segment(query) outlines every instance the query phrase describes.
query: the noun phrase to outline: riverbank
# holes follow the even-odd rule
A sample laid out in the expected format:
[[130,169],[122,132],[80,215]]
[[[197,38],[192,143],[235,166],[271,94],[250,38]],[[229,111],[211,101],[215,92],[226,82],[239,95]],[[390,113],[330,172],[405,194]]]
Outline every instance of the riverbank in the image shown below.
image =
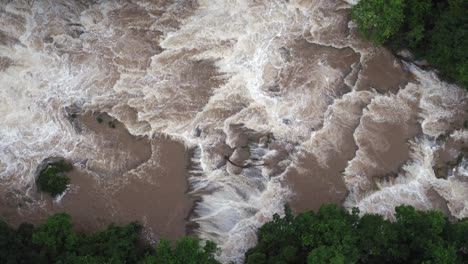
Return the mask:
[[15,226],[23,222],[29,222],[35,224],[43,223],[47,217],[56,213],[65,212],[72,217],[75,228],[80,231],[94,231],[103,229],[112,223],[122,225],[135,221],[142,223],[144,236],[151,241],[155,241],[162,237],[174,240],[179,237],[185,235],[186,220],[193,205],[193,200],[186,195],[187,187],[187,178],[188,154],[183,144],[167,138],[159,138],[149,139],[145,137],[136,137],[128,133],[124,125],[103,113],[94,113],[88,112],[82,115],[78,115],[74,121],[80,128],[81,133],[89,133],[96,141],[96,152],[105,151],[108,157],[103,157],[104,165],[100,160],[86,159],[79,161],[74,161],[74,170],[67,174],[71,181],[70,186],[63,196],[55,199],[44,193],[35,193],[28,200],[27,206],[20,200],[27,198],[14,197],[11,192],[1,193],[3,197],[0,204],[0,215],[3,220]]

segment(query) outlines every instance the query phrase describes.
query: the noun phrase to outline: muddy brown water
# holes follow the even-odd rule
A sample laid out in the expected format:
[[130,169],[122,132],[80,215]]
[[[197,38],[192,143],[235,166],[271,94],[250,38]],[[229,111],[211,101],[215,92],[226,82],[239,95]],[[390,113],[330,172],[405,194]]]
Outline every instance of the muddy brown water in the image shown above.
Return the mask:
[[[468,185],[466,151],[467,134],[462,125],[468,118],[466,93],[459,87],[440,81],[435,74],[398,59],[390,51],[363,40],[350,20],[350,0],[284,1],[278,0],[197,1],[193,0],[83,1],[33,1],[8,1],[0,5],[0,144],[0,216],[15,225],[23,221],[40,223],[50,214],[65,211],[72,214],[77,230],[99,230],[112,222],[122,224],[137,220],[144,224],[146,237],[152,241],[164,236],[172,239],[187,232],[217,242],[222,250],[219,259],[224,263],[242,263],[245,250],[255,245],[257,228],[270,219],[274,213],[282,213],[286,201],[298,212],[314,209],[325,203],[340,203],[346,208],[359,207],[362,212],[378,213],[391,218],[397,204],[410,204],[419,209],[439,208],[459,219],[468,216]],[[48,157],[65,157],[75,164],[69,191],[58,202],[44,194],[37,193],[34,184],[34,170]],[[226,156],[241,167],[227,163]]]
[[[106,185],[106,179],[99,179],[99,173],[107,174],[106,169],[86,164],[92,161],[87,161],[83,164],[74,164],[74,170],[66,174],[71,178],[70,188],[64,196],[58,203],[48,195],[44,193],[35,194],[36,201],[23,201],[10,192],[1,201],[0,214],[4,220],[15,226],[23,222],[38,224],[43,222],[49,216],[56,213],[65,212],[71,215],[74,226],[78,231],[92,231],[101,230],[112,224],[122,225],[137,221],[143,224],[145,237],[151,242],[163,238],[174,240],[185,234],[185,228],[189,211],[193,205],[193,200],[186,194],[187,188],[187,178],[188,154],[182,143],[166,138],[149,139],[145,137],[136,137],[131,135],[122,124],[105,114],[89,112],[78,117],[79,123],[83,125],[85,133],[93,133],[95,137],[100,139],[99,147],[105,147],[111,153],[123,152],[132,156],[128,160],[125,155],[109,155],[113,163],[122,163],[118,170],[112,170],[114,174],[122,174],[134,169],[138,169],[138,175],[128,177],[120,186]],[[152,158],[152,148],[157,148],[162,155]],[[157,164],[151,164],[152,160],[156,160]],[[29,203],[30,209],[23,207]]]

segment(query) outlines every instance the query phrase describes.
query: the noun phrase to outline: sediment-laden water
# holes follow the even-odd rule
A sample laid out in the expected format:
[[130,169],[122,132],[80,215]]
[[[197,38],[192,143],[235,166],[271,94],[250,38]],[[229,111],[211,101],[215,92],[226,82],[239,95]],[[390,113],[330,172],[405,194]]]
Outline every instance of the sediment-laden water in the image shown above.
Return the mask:
[[[223,250],[220,258],[223,262],[240,261],[246,249],[255,244],[255,230],[275,213],[281,213],[286,201],[297,211],[313,209],[327,202],[341,203],[347,208],[358,207],[364,212],[380,213],[390,217],[396,204],[410,204],[420,209],[438,208],[455,218],[468,217],[468,132],[462,125],[468,118],[467,95],[462,88],[440,81],[435,73],[395,57],[385,49],[376,47],[361,39],[349,19],[349,10],[353,1],[323,0],[281,0],[77,1],[3,1],[0,5],[0,176],[3,199],[1,215],[13,218],[13,211],[30,220],[40,207],[45,214],[66,208],[85,225],[86,204],[95,203],[93,214],[109,220],[128,221],[133,215],[143,221],[153,240],[163,235],[175,237],[184,232],[184,226],[189,223],[188,232],[217,242]],[[36,194],[34,184],[36,169],[44,159],[56,156],[68,158],[76,165],[74,180],[62,200],[50,201]],[[95,120],[100,114],[106,120],[102,124]],[[118,126],[114,129],[106,125],[109,120]],[[93,195],[87,193],[86,188],[93,188]]]

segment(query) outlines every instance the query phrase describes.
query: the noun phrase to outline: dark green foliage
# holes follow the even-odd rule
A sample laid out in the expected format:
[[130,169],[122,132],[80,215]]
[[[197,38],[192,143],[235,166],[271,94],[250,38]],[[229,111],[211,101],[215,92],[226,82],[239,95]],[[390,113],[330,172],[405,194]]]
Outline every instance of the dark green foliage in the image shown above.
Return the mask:
[[[290,261],[290,263],[295,263],[298,261],[307,257],[307,247],[302,243],[301,236],[307,234],[311,221],[314,217],[313,212],[302,214],[296,217],[293,216],[291,211],[287,206],[285,209],[285,217],[281,218],[277,215],[274,215],[273,220],[263,225],[258,231],[258,238],[260,242],[257,246],[249,250],[246,254],[247,258],[246,259],[247,263],[260,263],[263,258],[273,262]],[[293,257],[290,253],[291,251],[296,251]]]
[[72,165],[62,160],[58,162],[50,164],[44,169],[40,172],[38,178],[36,179],[36,183],[40,190],[47,192],[54,197],[64,192],[65,191],[70,180],[64,173],[72,170]]
[[356,5],[354,7],[352,11],[352,19],[358,24],[360,32],[367,38],[376,44],[381,44],[398,31],[404,20],[404,0],[362,0]]
[[405,48],[409,49],[415,54],[417,59],[424,59],[437,68],[443,77],[455,81],[468,89],[468,33],[468,1],[464,0],[394,0],[390,1],[382,0],[362,0],[354,6],[352,12],[353,20],[358,24],[359,30],[366,38],[377,44],[384,44],[397,51]]
[[115,123],[111,121],[109,121],[108,124],[109,127],[112,128],[116,128]]
[[214,257],[218,250],[217,246],[212,242],[208,241],[203,247],[199,239],[190,237],[184,237],[177,241],[174,247],[167,240],[162,240],[155,250],[143,245],[140,240],[141,226],[137,223],[131,223],[125,226],[119,226],[111,225],[105,230],[96,233],[80,234],[73,231],[70,216],[66,214],[56,214],[48,219],[45,223],[36,228],[32,225],[26,224],[20,225],[16,231],[3,222],[0,222],[0,263],[11,264],[28,263],[89,264],[100,264],[104,263],[113,264],[133,263],[148,264],[157,263],[172,264],[218,264]]
[[208,240],[203,247],[200,244],[200,240],[194,237],[183,237],[176,242],[174,247],[168,240],[161,240],[158,246],[157,246],[155,254],[146,257],[143,262],[145,264],[157,264],[161,263],[174,264],[213,264],[220,263],[214,259],[215,255],[218,251],[218,249],[214,243]]
[[84,236],[85,235],[80,236],[80,243],[82,246],[78,248],[77,256],[93,256],[93,260],[99,263],[109,262],[114,263],[135,263],[140,259],[144,252],[144,250],[137,247],[136,246],[138,242],[141,229],[141,225],[137,223],[131,223],[122,227],[113,225],[109,226],[106,230]]
[[392,222],[384,219],[381,215],[365,214],[359,218],[357,209],[350,213],[334,205],[323,205],[317,213],[308,212],[293,216],[288,208],[284,217],[274,216],[273,220],[263,225],[258,231],[258,245],[246,252],[246,264],[260,263],[348,263],[466,263],[468,259],[468,218],[454,223],[449,223],[440,211],[419,211],[410,206],[400,206],[396,208],[396,221]]
[[[430,36],[426,37],[428,45],[421,56],[437,67],[443,75],[450,79],[456,80],[462,85],[468,88],[468,15],[468,1],[464,0],[449,0],[447,7],[442,11],[440,16],[436,18],[434,28],[429,32]],[[424,47],[423,42],[420,46]]]
[[259,253],[250,253],[247,255],[246,262],[248,264],[266,264],[267,262],[267,258],[265,254]]
[[383,255],[387,256],[383,262],[392,262],[392,260],[397,260],[400,253],[398,246],[398,235],[391,222],[385,220],[379,215],[367,214],[362,216],[357,227],[357,232],[356,232],[360,242],[359,253],[362,263],[379,263]]
[[466,218],[454,224],[449,226],[447,231],[449,239],[456,245],[458,245],[458,247],[456,247],[457,253],[462,259],[467,260],[468,258],[468,218]]
[[419,43],[423,40],[429,29],[431,21],[430,17],[433,13],[432,6],[432,0],[416,0],[408,1],[406,0],[404,4],[404,19],[398,31],[391,36],[387,42],[391,47],[400,48],[410,48],[412,49],[417,48]]
[[303,235],[302,243],[308,247],[315,249],[309,254],[309,258],[316,256],[312,259],[322,259],[326,256],[330,256],[337,260],[346,258],[348,261],[355,262],[358,257],[358,253],[357,249],[354,245],[358,239],[355,232],[354,233],[353,223],[357,222],[358,217],[356,213],[350,214],[334,205],[326,205],[321,207],[316,215],[309,224],[308,232]]
[[40,255],[44,258],[49,260],[49,262],[66,258],[62,253],[72,251],[78,243],[78,237],[72,230],[72,225],[70,222],[70,216],[66,214],[58,214],[51,217],[34,232],[32,236],[32,242],[39,250]]
[[103,121],[102,117],[98,116],[96,119],[98,123],[102,123]]
[[23,263],[46,263],[45,259],[41,258],[38,251],[32,250],[33,246],[32,241],[32,236],[34,228],[32,225],[27,224],[23,224],[19,226],[17,230],[12,229],[5,222],[0,221],[0,263],[10,264]]

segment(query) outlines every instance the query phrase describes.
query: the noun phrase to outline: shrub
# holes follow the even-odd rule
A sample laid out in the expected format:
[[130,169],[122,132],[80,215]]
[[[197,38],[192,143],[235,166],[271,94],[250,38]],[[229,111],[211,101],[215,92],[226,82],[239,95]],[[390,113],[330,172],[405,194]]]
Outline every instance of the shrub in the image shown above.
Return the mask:
[[207,241],[204,246],[199,239],[191,237],[182,237],[173,246],[168,240],[162,240],[155,250],[146,245],[142,244],[140,238],[142,226],[136,222],[121,226],[110,225],[106,230],[90,233],[77,233],[73,230],[70,216],[62,213],[51,216],[45,223],[36,228],[31,225],[23,224],[16,231],[0,220],[0,263],[12,264],[21,263],[35,263],[44,264],[48,263],[67,264],[100,264],[104,263],[115,264],[127,263],[150,264],[168,263],[173,264],[220,264],[214,258],[218,248],[213,242]]
[[454,223],[449,222],[440,211],[419,211],[410,206],[396,206],[396,221],[392,222],[384,219],[381,215],[365,214],[360,217],[356,209],[351,213],[334,205],[324,205],[316,212],[306,212],[295,216],[287,209],[284,217],[274,216],[272,221],[265,223],[258,231],[258,242],[256,246],[248,250],[246,254],[246,263],[368,263],[468,263],[468,218]]
[[66,190],[68,184],[69,184],[70,180],[65,174],[65,172],[71,171],[73,167],[70,163],[66,163],[64,160],[57,162],[49,164],[46,168],[40,171],[39,175],[36,181],[38,188],[42,191],[47,192],[54,197],[62,193]]
[[354,7],[352,11],[352,18],[358,25],[358,29],[364,36],[375,44],[381,44],[398,31],[403,23],[404,19],[404,0],[362,0],[356,5]]
[[415,54],[417,59],[424,59],[439,70],[442,77],[450,81],[454,81],[468,89],[468,36],[467,32],[468,18],[468,1],[464,0],[362,0],[352,9],[352,18],[358,26],[358,30],[366,38],[376,44],[384,44],[394,50],[409,49]]

